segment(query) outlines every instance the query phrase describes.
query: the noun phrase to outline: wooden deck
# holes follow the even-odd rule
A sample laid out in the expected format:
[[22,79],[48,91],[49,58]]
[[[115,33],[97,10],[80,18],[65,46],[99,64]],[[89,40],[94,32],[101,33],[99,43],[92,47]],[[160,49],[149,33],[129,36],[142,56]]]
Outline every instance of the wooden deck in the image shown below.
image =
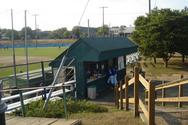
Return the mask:
[[69,120],[54,118],[46,118],[30,117],[20,117],[10,116],[6,116],[6,125],[80,125],[81,123],[81,121],[79,120],[75,120],[69,119]]

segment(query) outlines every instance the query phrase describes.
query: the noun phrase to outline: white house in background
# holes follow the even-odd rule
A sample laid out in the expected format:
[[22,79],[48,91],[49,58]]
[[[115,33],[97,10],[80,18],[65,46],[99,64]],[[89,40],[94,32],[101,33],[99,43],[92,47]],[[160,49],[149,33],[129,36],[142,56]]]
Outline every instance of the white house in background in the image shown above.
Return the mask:
[[131,27],[121,26],[120,27],[117,26],[109,28],[110,34],[110,35],[115,36],[128,36],[132,34],[135,29],[135,27]]
[[115,35],[116,36],[117,35],[118,37],[119,33],[119,27],[117,26],[113,26],[115,27],[110,27],[109,29],[110,35]]

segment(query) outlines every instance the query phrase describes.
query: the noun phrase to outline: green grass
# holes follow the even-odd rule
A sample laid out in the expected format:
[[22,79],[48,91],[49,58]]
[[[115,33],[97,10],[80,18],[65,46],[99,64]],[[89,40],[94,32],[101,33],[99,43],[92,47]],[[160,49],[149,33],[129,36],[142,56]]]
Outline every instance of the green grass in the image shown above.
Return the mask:
[[[5,68],[1,69],[0,76],[0,78],[8,76],[13,74],[14,72],[13,71],[13,67],[9,68]],[[41,69],[41,63],[37,63],[39,64],[33,64],[29,65],[29,71],[36,70],[37,69]],[[26,66],[17,66],[16,69],[17,74],[18,73],[22,72],[26,72]],[[44,66],[47,67],[48,66],[48,62],[47,64],[46,62]]]
[[146,72],[148,74],[152,76],[160,76],[165,74],[166,75],[170,76],[174,74],[187,74],[188,70],[188,62],[183,63],[181,62],[181,58],[171,58],[169,62],[168,68],[164,68],[164,65],[162,59],[157,59],[157,64],[153,64],[155,63],[153,61],[148,59],[146,60],[141,61],[140,63],[142,67]]
[[[31,57],[46,57],[52,59],[54,59],[56,57],[66,49],[68,48],[66,47],[60,47],[62,48],[54,47],[50,47],[48,48],[29,48],[28,51],[28,55]],[[1,69],[0,76],[0,78],[10,75],[14,74],[13,73],[13,68],[8,68],[4,69]],[[8,56],[12,56],[12,49],[4,50],[5,49],[0,49],[0,58],[3,57],[1,58]],[[16,56],[25,56],[25,50],[22,48],[18,48],[14,51],[16,51]],[[39,64],[35,64],[29,65],[29,70],[33,70],[42,68],[40,63]],[[19,71],[25,72],[26,70],[26,66],[18,66],[17,69],[17,73],[21,72]],[[7,64],[2,64],[0,61],[0,66],[3,66]],[[49,65],[46,62],[45,67]],[[37,60],[36,61],[37,63]]]
[[[54,47],[50,47],[46,48],[28,48],[28,55],[30,56],[45,57],[54,58],[56,57],[66,49],[68,47],[60,47],[62,48]],[[12,49],[9,48],[8,50],[0,49],[0,57],[3,56],[12,56]],[[25,56],[25,49],[23,48],[16,48],[15,50],[16,56]]]
[[80,119],[82,124],[83,125],[144,125],[143,121],[138,117],[139,118],[134,118],[134,116],[133,112],[130,111],[128,112],[124,110],[121,111],[117,109],[113,106],[104,106],[108,108],[108,112],[98,113],[79,113],[70,115],[69,119]]

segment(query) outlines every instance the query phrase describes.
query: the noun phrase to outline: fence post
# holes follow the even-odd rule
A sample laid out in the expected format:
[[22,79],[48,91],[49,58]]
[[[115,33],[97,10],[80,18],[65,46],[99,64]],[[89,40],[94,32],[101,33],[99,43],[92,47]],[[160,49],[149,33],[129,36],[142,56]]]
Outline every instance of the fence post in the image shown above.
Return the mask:
[[134,79],[135,77],[134,86],[134,113],[135,117],[138,117],[139,115],[139,98],[138,94],[139,88],[139,71],[138,67],[135,67],[134,72]]
[[148,96],[148,111],[149,115],[148,113],[149,118],[148,121],[149,119],[148,124],[151,125],[155,125],[155,89],[154,85],[150,83],[149,87]]
[[117,106],[117,91],[116,93],[117,89],[117,85],[115,85],[114,88],[114,98],[115,106]]
[[144,96],[145,100],[144,98],[144,103],[147,104],[146,98],[147,100],[148,98],[148,92],[145,88],[144,92]]
[[64,106],[65,118],[68,119],[67,111],[67,107],[66,96],[65,86],[63,86],[62,90],[63,88],[63,98]]
[[118,83],[115,87],[116,95],[116,105],[119,110],[119,89],[118,91],[119,87]]
[[115,105],[117,108],[118,104],[118,84],[116,84],[114,88],[114,93],[115,97],[114,95],[115,99]]
[[[5,118],[5,112],[7,108],[7,105],[2,101],[1,100],[2,96],[2,92],[0,92],[0,125],[6,125]],[[1,80],[0,81],[0,90],[4,89],[3,88],[3,84]]]
[[[183,95],[183,86],[181,85],[178,86],[179,90],[178,93],[178,97],[182,97]],[[178,107],[181,108],[182,106],[182,102],[178,102]],[[181,73],[180,78],[181,79],[183,79],[183,75]]]
[[[162,98],[166,97],[165,96],[165,88],[162,88]],[[165,102],[162,102],[162,106],[165,106]],[[163,83],[164,85],[164,80]]]
[[[42,86],[45,85],[46,85],[46,80],[44,68],[44,63],[45,62],[41,61],[41,65],[42,73],[42,83],[43,81]],[[43,100],[47,99],[46,98],[46,88],[44,88],[43,95]]]
[[128,90],[129,84],[128,86],[129,77],[127,76],[125,76],[125,93],[126,107],[126,111],[130,110],[129,109],[129,103]]
[[120,81],[120,110],[124,109],[123,108],[123,96],[122,83],[124,82]]
[[25,116],[25,108],[24,104],[23,95],[21,90],[19,90],[20,98],[21,105],[22,111],[22,116],[26,117]]

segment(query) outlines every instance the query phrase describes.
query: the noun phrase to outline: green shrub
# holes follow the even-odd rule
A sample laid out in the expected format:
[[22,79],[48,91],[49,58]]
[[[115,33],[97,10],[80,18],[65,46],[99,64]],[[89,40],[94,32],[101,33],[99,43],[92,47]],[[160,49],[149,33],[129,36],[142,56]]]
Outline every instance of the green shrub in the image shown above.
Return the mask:
[[[64,105],[63,100],[49,101],[47,110],[43,110],[44,101],[43,100],[39,100],[39,101],[32,102],[29,104],[25,106],[26,112],[26,116],[31,117],[39,117],[56,118],[60,118],[65,117],[64,109]],[[67,110],[68,114],[76,113],[89,112],[97,113],[108,112],[108,108],[105,107],[97,104],[94,104],[85,100],[78,100],[68,99],[67,102]],[[20,112],[21,111],[17,110],[13,113],[16,115],[20,114]]]

